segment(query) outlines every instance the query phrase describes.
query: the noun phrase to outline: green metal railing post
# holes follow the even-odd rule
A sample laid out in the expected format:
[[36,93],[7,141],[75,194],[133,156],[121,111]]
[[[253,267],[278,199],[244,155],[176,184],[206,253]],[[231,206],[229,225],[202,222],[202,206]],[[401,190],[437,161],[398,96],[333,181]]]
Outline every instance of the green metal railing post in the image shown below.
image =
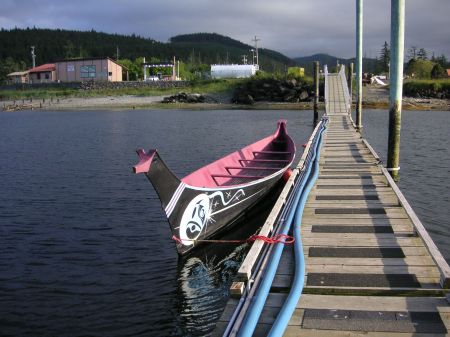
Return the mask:
[[388,150],[387,169],[395,181],[398,181],[399,170],[400,140],[401,119],[402,99],[403,74],[404,56],[404,36],[405,14],[405,0],[391,0],[391,47],[390,70],[390,86],[389,127]]
[[356,0],[356,22],[357,20],[356,29],[357,30],[356,35],[356,83],[357,98],[356,101],[356,125],[358,130],[362,130],[362,55],[363,33],[363,0]]
[[317,125],[319,118],[319,111],[318,113],[319,107],[319,64],[318,60],[313,62],[314,72],[314,125]]

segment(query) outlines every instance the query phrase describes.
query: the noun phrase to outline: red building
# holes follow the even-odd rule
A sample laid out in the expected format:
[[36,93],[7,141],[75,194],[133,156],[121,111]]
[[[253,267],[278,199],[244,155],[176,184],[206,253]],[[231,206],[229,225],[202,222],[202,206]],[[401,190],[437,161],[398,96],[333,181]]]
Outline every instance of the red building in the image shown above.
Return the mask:
[[30,83],[46,83],[55,82],[56,80],[56,69],[55,64],[45,64],[30,69],[29,72],[29,79]]

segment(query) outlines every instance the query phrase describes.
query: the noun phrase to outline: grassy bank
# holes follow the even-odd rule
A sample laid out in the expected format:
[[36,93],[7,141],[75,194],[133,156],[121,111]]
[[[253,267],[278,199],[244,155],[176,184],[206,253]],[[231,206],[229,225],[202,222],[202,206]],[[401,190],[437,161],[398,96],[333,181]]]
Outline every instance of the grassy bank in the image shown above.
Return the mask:
[[237,85],[243,81],[239,79],[228,79],[224,80],[193,81],[189,86],[181,88],[154,88],[150,87],[128,88],[93,90],[74,89],[53,87],[44,89],[40,88],[34,89],[0,90],[0,99],[3,100],[39,99],[62,98],[77,97],[81,98],[86,97],[125,96],[125,95],[138,96],[152,96],[171,95],[181,91],[192,93],[213,94],[217,94],[226,93],[232,91]]
[[450,98],[450,78],[445,79],[425,80],[409,80],[404,83],[403,89],[403,93],[405,96],[416,97],[439,98]]

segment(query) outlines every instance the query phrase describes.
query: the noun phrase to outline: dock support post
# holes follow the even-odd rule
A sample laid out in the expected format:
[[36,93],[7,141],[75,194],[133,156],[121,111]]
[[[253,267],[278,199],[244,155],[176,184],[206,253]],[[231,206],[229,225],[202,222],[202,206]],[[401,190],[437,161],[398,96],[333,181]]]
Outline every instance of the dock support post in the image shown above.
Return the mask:
[[352,91],[353,85],[353,76],[354,68],[354,64],[353,62],[349,64],[347,76],[349,77],[347,78],[349,90],[350,104],[350,109],[349,113],[351,114],[352,105],[353,103]]
[[356,109],[356,126],[358,130],[362,130],[362,60],[363,26],[363,0],[357,0],[356,9],[356,20],[357,22],[356,27],[357,31],[356,46],[356,79],[357,83],[356,86],[357,90]]
[[405,0],[391,0],[391,48],[390,83],[389,126],[388,149],[387,169],[394,180],[398,182],[399,174],[400,137],[401,121],[402,97],[404,53],[404,35],[405,13]]
[[319,101],[319,62],[314,60],[313,64],[314,70],[314,125],[318,125],[317,124],[319,120],[319,111],[318,113],[319,107],[318,109]]
[[143,81],[146,82],[147,78],[147,72],[145,64],[146,63],[145,56],[143,59]]

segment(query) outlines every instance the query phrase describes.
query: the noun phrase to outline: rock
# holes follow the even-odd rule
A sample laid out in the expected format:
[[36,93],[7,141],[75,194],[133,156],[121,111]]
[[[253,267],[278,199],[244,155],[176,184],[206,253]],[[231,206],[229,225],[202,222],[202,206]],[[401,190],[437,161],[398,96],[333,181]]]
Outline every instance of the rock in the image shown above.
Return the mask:
[[182,92],[175,95],[163,98],[162,103],[174,103],[178,102],[183,103],[201,103],[205,102],[205,96],[201,94],[189,94]]
[[309,95],[307,91],[302,91],[299,96],[299,100],[302,101],[304,101],[308,99],[309,97]]
[[242,104],[252,104],[256,101],[288,102],[310,101],[312,87],[302,81],[292,80],[259,79],[259,80],[250,81],[245,84],[238,87],[235,91],[232,100],[233,103]]
[[238,96],[238,104],[248,104],[250,105],[255,103],[254,98],[249,94],[243,94]]

